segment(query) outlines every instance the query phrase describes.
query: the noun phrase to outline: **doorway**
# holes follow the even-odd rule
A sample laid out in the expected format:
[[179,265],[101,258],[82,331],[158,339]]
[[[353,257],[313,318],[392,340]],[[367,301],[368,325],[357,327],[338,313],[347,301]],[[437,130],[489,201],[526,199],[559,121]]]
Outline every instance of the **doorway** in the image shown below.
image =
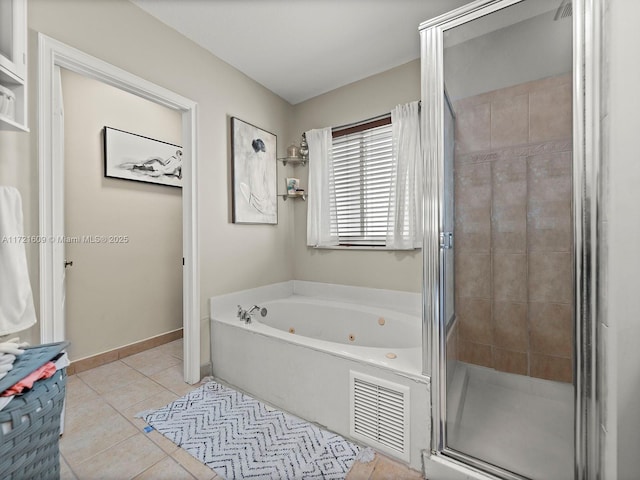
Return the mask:
[[[70,344],[68,351],[71,360],[76,361],[162,335],[174,338],[182,327],[182,188],[148,182],[144,175],[136,175],[135,180],[106,176],[104,155],[116,156],[105,144],[105,134],[118,134],[133,146],[151,139],[148,143],[153,149],[142,151],[144,158],[128,152],[130,164],[147,162],[155,156],[162,160],[182,149],[181,113],[61,67],[60,76],[64,123],[65,255],[65,334]],[[151,180],[162,181],[162,177],[150,176]],[[125,177],[131,170],[123,169]]]
[[[183,200],[182,204],[183,274],[184,379],[191,384],[200,380],[200,294],[198,264],[197,209],[197,158],[196,154],[197,106],[194,102],[39,33],[38,41],[39,45],[39,139],[40,199],[40,233],[45,238],[55,239],[64,237],[64,168],[59,150],[63,140],[56,126],[54,84],[56,67],[61,67],[99,81],[180,112],[182,122],[183,158]],[[46,343],[65,339],[64,303],[65,299],[64,278],[64,242],[41,242],[40,253],[41,303],[40,307],[41,327],[41,342]]]

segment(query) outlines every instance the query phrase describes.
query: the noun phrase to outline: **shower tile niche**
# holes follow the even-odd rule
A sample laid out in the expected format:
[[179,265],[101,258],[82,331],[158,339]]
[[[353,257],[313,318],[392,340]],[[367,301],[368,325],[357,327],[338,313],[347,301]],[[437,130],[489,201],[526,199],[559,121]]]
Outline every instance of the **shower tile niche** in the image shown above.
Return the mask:
[[572,188],[572,81],[570,73],[522,84],[454,101],[453,108],[456,116],[455,179],[455,236],[456,240],[455,285],[458,322],[455,336],[458,360],[512,373],[565,382],[572,382],[573,327]]

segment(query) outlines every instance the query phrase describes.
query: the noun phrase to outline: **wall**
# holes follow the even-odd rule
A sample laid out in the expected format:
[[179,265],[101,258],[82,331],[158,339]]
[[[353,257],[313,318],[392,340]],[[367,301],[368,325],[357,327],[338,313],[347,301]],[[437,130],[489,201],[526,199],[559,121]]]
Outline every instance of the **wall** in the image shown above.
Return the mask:
[[[559,1],[552,4],[553,10],[543,14],[508,26],[477,37],[467,41],[449,46],[457,38],[461,38],[474,30],[482,19],[456,28],[447,33],[445,62],[445,84],[451,99],[455,100],[506,87],[534,80],[562,74],[570,70],[572,58],[572,25],[571,18],[565,18],[553,21]],[[534,5],[523,4],[511,7],[500,13],[494,13],[491,17],[505,15],[513,8],[523,10]]]
[[457,249],[455,272],[456,309],[459,319],[458,355],[460,360],[507,372],[566,382],[572,382],[573,321],[572,256],[572,112],[571,75],[567,75],[517,85],[457,101],[453,105],[456,117],[455,178],[455,234]]
[[127,242],[110,244],[66,243],[66,258],[75,262],[66,272],[66,320],[67,338],[71,341],[70,358],[76,360],[177,329],[182,328],[182,189],[104,177],[103,140],[103,127],[108,126],[182,146],[180,113],[87,77],[62,69],[65,128],[65,232],[67,236],[81,238],[86,235],[127,236]]
[[[198,174],[200,217],[199,238],[200,250],[201,300],[200,304],[202,363],[209,362],[207,299],[213,295],[291,279],[293,272],[290,213],[281,207],[278,226],[230,224],[229,172],[229,116],[237,116],[279,136],[279,149],[284,152],[287,129],[292,107],[285,101],[246,76],[125,0],[101,0],[89,2],[78,0],[30,0],[28,16],[30,67],[30,134],[0,132],[0,182],[19,187],[25,201],[26,230],[30,233],[38,233],[38,204],[36,88],[37,42],[36,32],[41,32],[74,47],[196,101],[199,107]],[[28,256],[32,285],[38,286],[38,245],[28,245]],[[32,336],[35,341],[40,337],[37,328]],[[39,300],[37,287],[34,291],[36,306]]]
[[[294,230],[294,279],[417,292],[421,291],[422,279],[422,251],[399,252],[383,251],[315,249],[306,246],[306,203],[298,201],[289,206],[295,211]],[[316,128],[342,125],[366,119],[389,112],[396,105],[420,99],[420,64],[417,60],[393,69],[340,88],[296,105],[287,143],[299,142],[302,132]],[[289,168],[290,176],[299,177],[303,188],[307,186],[308,171],[306,167]]]
[[601,227],[607,236],[604,260],[607,264],[601,298],[604,303],[603,333],[608,339],[608,355],[605,364],[608,386],[604,394],[608,401],[603,422],[606,429],[610,464],[604,466],[610,478],[622,480],[636,480],[640,471],[640,428],[640,404],[638,397],[640,390],[640,350],[637,343],[640,338],[640,297],[638,291],[640,264],[640,250],[637,245],[640,234],[639,210],[640,200],[640,163],[638,159],[638,113],[640,109],[640,65],[637,61],[633,46],[640,44],[640,32],[637,27],[637,21],[640,16],[640,3],[635,0],[611,0],[604,3],[610,10],[606,34],[609,42],[606,54],[608,73],[605,86],[608,95],[605,99],[603,128],[607,166],[603,172],[602,194],[607,202],[603,210]]

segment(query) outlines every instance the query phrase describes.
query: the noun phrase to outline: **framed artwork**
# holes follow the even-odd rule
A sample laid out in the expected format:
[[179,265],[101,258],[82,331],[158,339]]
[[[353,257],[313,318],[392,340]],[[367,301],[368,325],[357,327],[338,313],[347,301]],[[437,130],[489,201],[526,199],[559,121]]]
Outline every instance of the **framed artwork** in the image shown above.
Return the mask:
[[233,223],[260,224],[277,224],[276,159],[277,137],[273,134],[241,120],[235,117],[231,117],[231,141],[233,204]]
[[105,126],[104,131],[104,149],[105,177],[117,178],[177,187],[182,187],[182,158],[183,150],[180,146]]

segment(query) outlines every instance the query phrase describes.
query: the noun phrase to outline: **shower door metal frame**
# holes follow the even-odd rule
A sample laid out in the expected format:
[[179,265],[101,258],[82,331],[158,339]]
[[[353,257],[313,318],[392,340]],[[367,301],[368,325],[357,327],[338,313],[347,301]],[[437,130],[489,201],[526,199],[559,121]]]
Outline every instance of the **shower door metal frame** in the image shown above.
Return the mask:
[[[602,21],[604,0],[573,0],[573,202],[575,321],[574,325],[575,447],[575,478],[579,480],[596,478],[600,471],[600,394],[598,390],[599,367],[596,349],[598,342],[598,305],[600,278],[598,263],[598,224],[602,202],[599,178],[601,161],[600,133]],[[440,246],[440,234],[443,230],[444,182],[444,31],[518,3],[525,0],[478,0],[420,25],[422,69],[422,116],[425,171],[423,266],[423,372],[431,377],[431,420],[432,434],[431,455],[454,466],[478,473],[505,479],[522,479],[522,477],[446,447],[446,326],[441,299],[443,284],[443,259]]]

